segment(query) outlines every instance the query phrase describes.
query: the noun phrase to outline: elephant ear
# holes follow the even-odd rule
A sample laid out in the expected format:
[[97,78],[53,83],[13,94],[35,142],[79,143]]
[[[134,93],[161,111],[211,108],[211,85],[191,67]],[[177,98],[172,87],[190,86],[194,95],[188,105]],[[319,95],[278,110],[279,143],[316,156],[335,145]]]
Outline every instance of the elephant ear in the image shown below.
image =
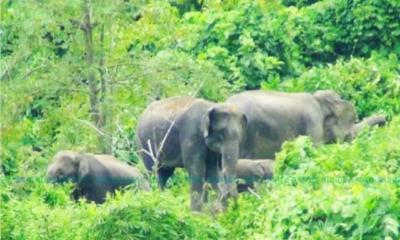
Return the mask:
[[215,111],[214,107],[211,107],[203,117],[201,121],[201,130],[203,134],[203,137],[206,138],[209,136],[210,122],[210,120],[213,116]]
[[[201,123],[201,130],[203,134],[203,137],[206,138],[210,135],[210,127],[211,129],[210,123],[212,122],[216,123],[218,121],[216,116],[218,109],[215,107],[211,107],[204,116]],[[239,114],[240,116],[240,121],[242,129],[243,133],[247,127],[248,123],[247,117],[243,114],[244,113],[239,112],[237,108],[233,106],[229,106],[229,110],[230,112],[225,113],[228,114]],[[226,108],[226,105],[222,107]]]
[[76,157],[76,161],[78,162],[77,177],[78,183],[79,183],[87,176],[88,176],[90,168],[89,165],[89,158],[92,156],[85,154],[77,154]]
[[319,103],[324,116],[328,117],[331,115],[335,115],[338,106],[341,99],[339,95],[336,92],[332,90],[321,90],[314,93],[314,96]]
[[325,141],[332,142],[338,139],[344,139],[350,132],[353,125],[356,121],[357,117],[355,109],[348,101],[342,100],[338,94],[332,90],[322,90],[314,93],[314,96],[319,103],[321,108],[324,120],[323,119],[323,124]]

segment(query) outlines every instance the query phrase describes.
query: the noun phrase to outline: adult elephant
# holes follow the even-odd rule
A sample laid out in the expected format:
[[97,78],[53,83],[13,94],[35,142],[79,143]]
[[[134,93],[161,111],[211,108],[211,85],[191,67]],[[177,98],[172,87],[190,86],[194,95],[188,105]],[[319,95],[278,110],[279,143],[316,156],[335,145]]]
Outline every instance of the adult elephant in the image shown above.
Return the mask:
[[[191,187],[191,209],[197,211],[201,209],[204,197],[204,182],[208,181],[214,189],[218,191],[224,199],[229,195],[234,197],[238,194],[234,181],[236,174],[235,168],[239,153],[239,147],[247,122],[245,116],[232,105],[215,103],[201,99],[189,97],[173,97],[168,99],[157,101],[148,106],[138,121],[137,130],[137,140],[144,163],[147,169],[156,171],[160,187],[163,188],[176,167],[183,167],[188,171]],[[224,184],[220,185],[220,177]]]
[[274,158],[275,153],[279,151],[284,141],[292,139],[300,135],[309,135],[316,144],[325,143],[331,143],[337,141],[354,138],[357,133],[364,127],[384,123],[384,117],[380,116],[375,116],[360,123],[356,124],[357,117],[355,109],[348,101],[341,99],[339,95],[331,90],[324,90],[318,91],[313,94],[305,93],[290,93],[256,90],[243,92],[232,96],[226,101],[229,104],[235,105],[246,117],[248,121],[247,131],[240,147],[240,158],[256,159],[259,158]]

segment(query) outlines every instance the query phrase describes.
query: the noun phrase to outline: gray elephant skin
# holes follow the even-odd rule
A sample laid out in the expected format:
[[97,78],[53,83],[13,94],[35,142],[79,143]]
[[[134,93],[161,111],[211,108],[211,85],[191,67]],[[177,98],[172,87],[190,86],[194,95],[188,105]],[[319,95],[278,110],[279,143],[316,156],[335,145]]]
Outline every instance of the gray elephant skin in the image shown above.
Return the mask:
[[224,104],[219,104],[200,99],[189,97],[173,97],[168,99],[153,102],[144,112],[138,121],[137,130],[137,140],[144,163],[148,170],[157,172],[159,187],[163,188],[176,167],[183,167],[188,171],[191,187],[191,209],[197,211],[201,210],[205,193],[203,189],[205,180],[220,194],[221,200],[229,196],[236,197],[237,193],[235,181],[236,172],[235,168],[239,153],[239,147],[247,122],[244,115],[233,106]]
[[96,203],[102,203],[105,201],[107,192],[114,193],[116,190],[131,184],[136,183],[142,189],[149,190],[150,186],[138,169],[122,162],[110,155],[96,155],[84,153],[79,153],[71,151],[60,151],[53,157],[52,162],[49,166],[47,174],[49,181],[55,183],[62,183],[70,181],[76,185],[72,195],[76,200],[83,196],[89,201],[93,201]]
[[239,181],[237,184],[238,192],[248,191],[249,188],[254,190],[254,183],[257,181],[272,179],[273,175],[274,160],[268,159],[239,159],[236,166],[237,178]]
[[244,113],[248,121],[245,139],[241,141],[239,158],[258,159],[274,159],[275,153],[279,151],[284,141],[296,138],[298,136],[303,135],[310,136],[315,144],[329,143],[354,138],[361,129],[371,125],[381,124],[385,121],[383,116],[374,116],[367,120],[357,124],[357,115],[354,106],[349,102],[340,98],[338,94],[331,90],[324,90],[318,91],[313,94],[305,93],[289,93],[270,91],[254,90],[256,91],[246,91],[230,97],[226,102],[233,105],[237,106],[240,112]]

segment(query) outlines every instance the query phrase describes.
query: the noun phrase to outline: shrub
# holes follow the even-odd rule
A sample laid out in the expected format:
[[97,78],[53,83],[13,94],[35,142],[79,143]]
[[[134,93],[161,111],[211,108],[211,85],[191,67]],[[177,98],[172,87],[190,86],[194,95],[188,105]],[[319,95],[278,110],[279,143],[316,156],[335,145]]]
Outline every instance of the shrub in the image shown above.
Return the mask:
[[[0,211],[2,222],[1,227],[2,239],[122,239],[221,239],[225,234],[222,227],[208,216],[204,215],[193,215],[188,208],[188,193],[181,188],[178,194],[174,196],[167,192],[154,191],[145,193],[131,189],[122,194],[118,192],[115,197],[109,198],[105,204],[97,205],[83,202],[75,203],[69,199],[70,186],[53,186],[45,183],[43,178],[32,178],[18,179],[9,178],[1,183],[1,198],[2,202]],[[24,187],[18,191],[18,186]]]
[[200,59],[209,59],[225,73],[225,77],[231,83],[235,83],[248,89],[258,88],[262,82],[276,82],[283,81],[288,77],[296,76],[303,71],[305,67],[318,66],[334,62],[338,59],[353,56],[369,57],[374,50],[386,55],[391,53],[400,54],[400,23],[399,25],[400,5],[396,0],[382,2],[377,0],[361,1],[353,1],[343,0],[335,1],[325,0],[300,9],[294,8],[286,8],[277,1],[265,3],[241,0],[235,7],[228,10],[224,9],[212,8],[201,15],[192,15],[191,22],[194,16],[203,21],[198,21],[203,27],[197,41],[190,50],[195,52]]
[[281,6],[273,2],[263,5],[253,1],[240,1],[236,8],[226,11],[211,11],[204,13],[207,20],[196,45],[192,48],[198,55],[200,59],[209,59],[225,73],[225,77],[229,82],[240,86],[244,84],[248,88],[253,89],[259,87],[260,82],[266,80],[271,80],[283,74],[287,74],[294,69],[290,68],[292,62],[297,60],[290,52],[292,48],[292,43],[287,36],[288,32],[281,27],[288,19],[290,13]]
[[229,239],[244,238],[267,239],[357,239],[361,238],[372,239],[398,239],[400,235],[400,198],[399,189],[400,169],[399,146],[400,120],[397,116],[386,128],[367,130],[351,143],[326,145],[316,148],[312,147],[308,138],[301,137],[284,145],[283,150],[277,155],[276,176],[271,182],[259,186],[259,196],[251,194],[241,196],[239,200],[239,209],[231,210],[218,218],[226,226]]

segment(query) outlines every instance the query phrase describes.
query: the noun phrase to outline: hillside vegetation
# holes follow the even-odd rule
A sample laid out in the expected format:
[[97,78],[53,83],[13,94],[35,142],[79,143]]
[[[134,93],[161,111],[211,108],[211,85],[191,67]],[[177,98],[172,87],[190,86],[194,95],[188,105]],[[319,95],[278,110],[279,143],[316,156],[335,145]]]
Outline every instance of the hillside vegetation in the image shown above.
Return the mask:
[[[5,0],[0,2],[0,51],[1,114],[0,239],[383,239],[400,239],[400,2],[396,0],[264,0],[232,0],[222,1],[200,0],[105,0],[101,1],[79,0],[31,0],[21,1]],[[306,136],[286,143],[276,157],[275,177],[272,181],[259,184],[257,193],[244,193],[225,213],[213,214],[211,202],[201,214],[193,214],[189,208],[189,187],[185,171],[177,172],[164,191],[158,190],[155,177],[151,175],[152,191],[144,192],[133,188],[108,199],[103,205],[71,201],[69,195],[72,186],[54,186],[45,182],[46,168],[52,156],[61,149],[91,152],[109,152],[122,160],[142,167],[135,144],[135,130],[137,119],[146,106],[154,100],[181,95],[189,95],[222,102],[231,94],[250,89],[271,89],[289,92],[312,92],[322,89],[333,89],[356,106],[359,118],[382,112],[389,119],[385,127],[364,130],[354,141],[315,147]]]

